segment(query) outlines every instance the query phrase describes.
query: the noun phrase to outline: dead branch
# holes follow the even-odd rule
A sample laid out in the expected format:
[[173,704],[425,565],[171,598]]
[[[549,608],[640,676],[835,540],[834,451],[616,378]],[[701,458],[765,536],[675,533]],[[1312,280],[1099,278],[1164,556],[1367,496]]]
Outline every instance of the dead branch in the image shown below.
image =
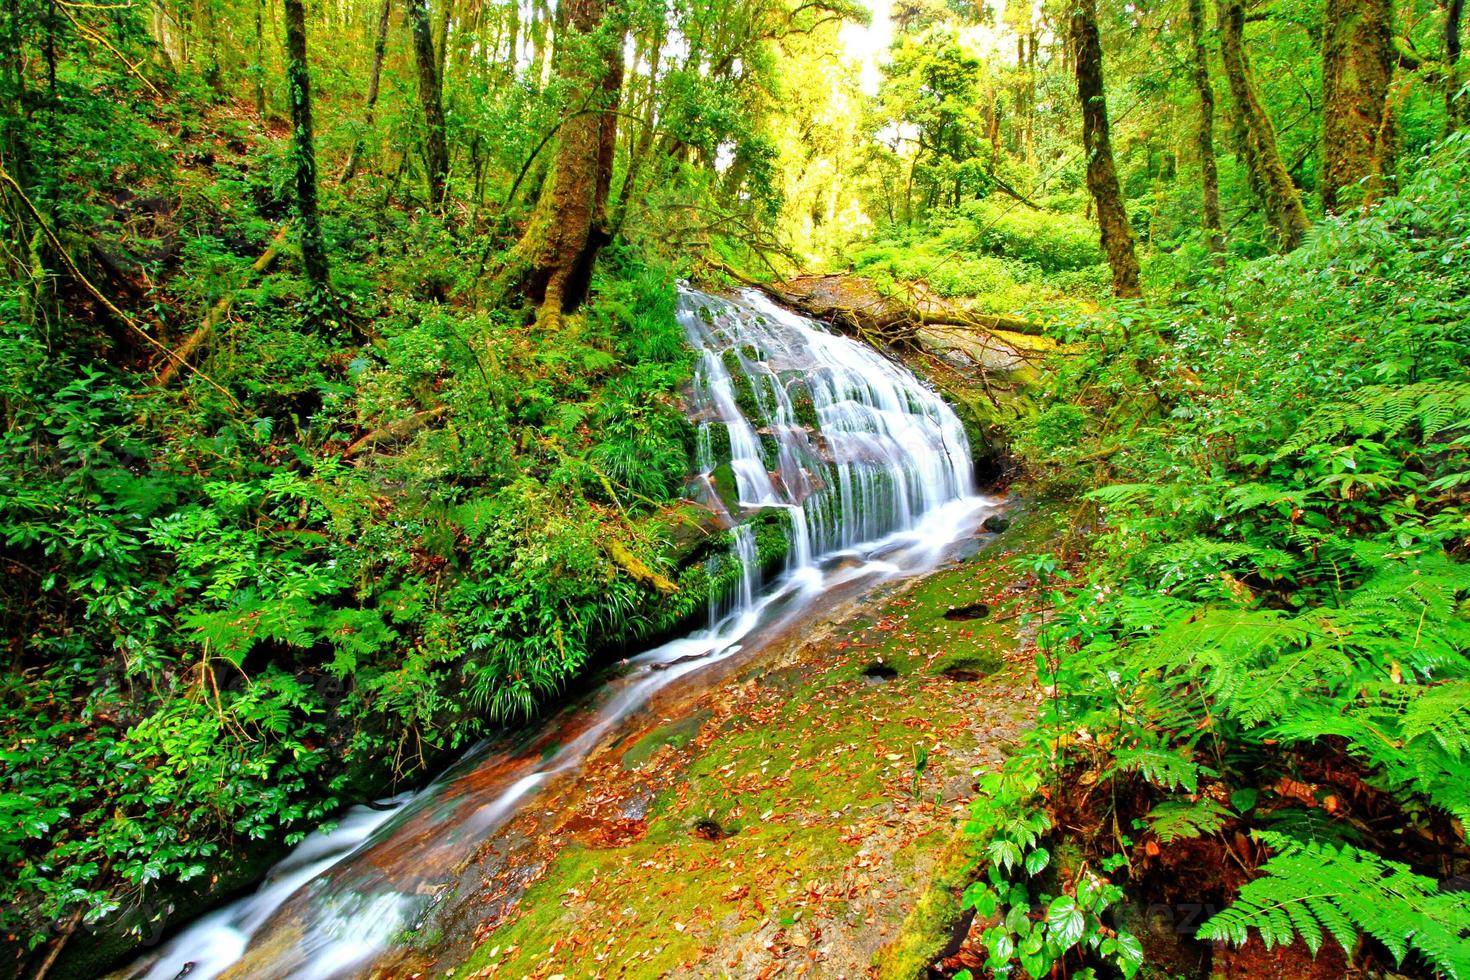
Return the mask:
[[[200,347],[210,338],[218,325],[228,313],[238,292],[237,288],[218,300],[208,311],[201,324],[179,348],[173,352],[170,359],[152,380],[151,385],[158,387],[167,385]],[[266,271],[273,262],[286,241],[288,226],[282,225],[265,251],[251,266],[252,274],[258,275]]]
[[350,444],[343,452],[343,459],[347,459],[381,443],[400,439],[417,431],[436,418],[446,413],[448,409],[448,405],[440,405],[433,408],[387,424],[362,436]]

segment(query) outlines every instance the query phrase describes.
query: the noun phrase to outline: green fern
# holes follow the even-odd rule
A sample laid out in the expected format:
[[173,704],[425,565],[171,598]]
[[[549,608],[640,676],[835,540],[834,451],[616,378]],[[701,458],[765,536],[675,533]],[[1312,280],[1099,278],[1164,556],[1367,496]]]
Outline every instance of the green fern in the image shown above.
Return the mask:
[[1169,844],[1176,840],[1199,837],[1216,833],[1232,815],[1229,809],[1207,797],[1196,801],[1173,799],[1163,801],[1154,806],[1146,818],[1152,831],[1161,844]]
[[1311,445],[1326,443],[1342,434],[1391,437],[1399,434],[1410,425],[1417,423],[1426,440],[1447,430],[1470,426],[1470,382],[1437,380],[1402,386],[1390,385],[1364,387],[1349,400],[1323,405],[1306,419],[1276,453],[1278,459],[1298,454]]
[[1183,788],[1191,793],[1197,791],[1199,775],[1204,769],[1191,760],[1168,748],[1144,748],[1122,749],[1116,752],[1114,772],[1137,772],[1150,782],[1167,789]]
[[1415,874],[1410,868],[1355,847],[1305,843],[1278,833],[1262,831],[1256,836],[1276,853],[1263,867],[1264,875],[1245,886],[1234,904],[1208,921],[1199,931],[1200,938],[1243,944],[1254,928],[1268,948],[1291,943],[1299,936],[1315,954],[1328,934],[1351,953],[1361,932],[1376,938],[1401,962],[1411,950],[1451,977],[1470,977],[1470,892],[1440,892],[1437,881]]

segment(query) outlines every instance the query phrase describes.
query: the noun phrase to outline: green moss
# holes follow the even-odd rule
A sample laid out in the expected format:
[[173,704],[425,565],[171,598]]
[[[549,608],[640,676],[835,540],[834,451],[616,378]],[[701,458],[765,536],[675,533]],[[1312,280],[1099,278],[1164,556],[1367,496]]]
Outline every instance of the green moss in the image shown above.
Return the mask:
[[711,474],[711,481],[721,502],[730,513],[736,513],[739,509],[739,497],[738,484],[731,464],[727,461],[718,465]]
[[783,567],[789,553],[792,529],[790,514],[783,508],[768,508],[760,511],[751,521],[754,527],[757,558],[764,575],[770,575]]
[[708,444],[712,458],[717,462],[728,461],[731,457],[731,447],[728,427],[722,422],[712,422],[707,424],[706,428]]
[[874,974],[887,980],[911,980],[926,975],[929,967],[948,942],[952,925],[963,912],[961,897],[970,869],[984,855],[981,843],[959,830],[938,857],[934,874],[919,896],[896,937],[879,949],[873,960]]
[[936,673],[957,676],[972,675],[977,678],[989,676],[1002,668],[1005,663],[1004,657],[996,650],[983,648],[976,650],[959,650],[942,656],[933,664],[932,671]]
[[700,730],[712,714],[707,711],[701,711],[650,732],[625,751],[622,756],[622,764],[625,769],[634,770],[640,768],[658,752],[667,746],[677,750],[697,736]]
[[792,409],[795,422],[802,427],[815,431],[820,428],[820,421],[815,404],[808,388],[804,383],[799,383],[791,388]]

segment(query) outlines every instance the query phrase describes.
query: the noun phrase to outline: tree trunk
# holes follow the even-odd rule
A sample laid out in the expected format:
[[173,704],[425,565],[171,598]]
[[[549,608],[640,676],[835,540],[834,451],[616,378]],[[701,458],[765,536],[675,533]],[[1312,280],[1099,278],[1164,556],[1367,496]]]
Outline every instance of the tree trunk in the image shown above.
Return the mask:
[[425,124],[424,150],[430,207],[438,211],[445,198],[448,169],[448,152],[440,81],[427,0],[409,0],[409,13],[414,44],[420,102]]
[[610,223],[610,234],[618,234],[626,219],[629,202],[643,165],[654,144],[659,70],[664,37],[660,36],[655,38],[650,47],[649,73],[645,107],[637,142],[630,147],[628,162]]
[[[511,273],[525,295],[539,306],[538,320],[549,330],[555,330],[562,314],[573,311],[585,300],[596,256],[609,239],[607,205],[616,146],[617,112],[623,72],[622,32],[602,31],[610,0],[563,0],[566,34],[557,43],[557,69],[567,83],[569,117],[561,124],[558,152],[526,232],[513,251]],[[583,52],[567,50],[579,45],[594,45],[601,58],[577,57]]]
[[[380,9],[371,70],[365,103],[366,107],[364,122],[365,127],[370,129],[373,124],[375,105],[379,95],[382,68],[385,56],[391,13],[392,0],[382,0]],[[345,183],[351,180],[356,172],[364,146],[363,139],[360,138],[354,142],[353,148],[344,167],[340,182]]]
[[297,201],[300,224],[300,246],[307,278],[318,294],[330,291],[329,265],[318,213],[317,167],[314,153],[310,71],[308,63],[304,0],[284,0],[287,49],[287,73],[292,115]]
[[1323,35],[1323,140],[1322,197],[1324,208],[1330,213],[1338,211],[1345,190],[1358,199],[1355,187],[1362,183],[1361,203],[1366,204],[1382,196],[1385,178],[1393,171],[1393,125],[1387,99],[1396,57],[1392,38],[1393,0],[1326,0],[1326,20]]
[[517,67],[520,41],[520,0],[510,0],[507,11],[507,20],[508,48],[506,60],[507,69],[506,77],[511,79],[515,77]]
[[454,11],[454,5],[453,0],[444,0],[443,7],[443,16],[440,22],[435,48],[437,77],[442,80],[445,76],[448,61],[447,48],[449,31]]
[[264,47],[264,20],[265,0],[257,0],[254,16],[255,35],[254,68],[253,66],[255,105],[258,117],[264,122],[267,109],[267,94],[265,82]]
[[1445,86],[1446,122],[1447,130],[1454,131],[1470,124],[1470,97],[1460,97],[1459,93],[1465,83],[1461,61],[1461,29],[1465,0],[1451,0],[1446,13],[1445,34]]
[[1208,70],[1207,54],[1204,39],[1205,26],[1202,0],[1189,0],[1188,4],[1192,41],[1193,76],[1200,102],[1197,130],[1197,151],[1200,157],[1202,185],[1202,225],[1208,246],[1213,253],[1223,252],[1224,240],[1219,202],[1218,176],[1214,146],[1214,97]]
[[546,54],[550,13],[545,0],[534,0],[531,12],[530,32],[532,44],[531,78],[534,85],[538,88],[545,84]]
[[1075,0],[1070,15],[1070,33],[1078,95],[1082,110],[1084,150],[1087,162],[1087,184],[1097,208],[1102,247],[1112,271],[1114,294],[1120,297],[1136,298],[1141,296],[1139,266],[1134,250],[1134,240],[1117,175],[1111,146],[1103,76],[1102,53],[1094,0]]
[[1219,15],[1222,60],[1239,119],[1243,153],[1253,188],[1257,191],[1275,232],[1279,249],[1284,252],[1293,250],[1300,244],[1309,226],[1299,193],[1279,152],[1274,126],[1257,96],[1243,39],[1244,13],[1241,0],[1221,0]]

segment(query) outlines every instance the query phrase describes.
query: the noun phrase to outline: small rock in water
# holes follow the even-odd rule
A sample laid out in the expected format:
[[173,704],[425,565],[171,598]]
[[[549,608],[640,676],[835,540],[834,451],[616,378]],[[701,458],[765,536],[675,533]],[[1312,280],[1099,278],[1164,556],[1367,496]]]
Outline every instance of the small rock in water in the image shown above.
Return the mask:
[[1007,530],[1011,525],[1011,519],[1001,514],[995,514],[985,519],[981,526],[982,531],[990,533],[1001,533]]

